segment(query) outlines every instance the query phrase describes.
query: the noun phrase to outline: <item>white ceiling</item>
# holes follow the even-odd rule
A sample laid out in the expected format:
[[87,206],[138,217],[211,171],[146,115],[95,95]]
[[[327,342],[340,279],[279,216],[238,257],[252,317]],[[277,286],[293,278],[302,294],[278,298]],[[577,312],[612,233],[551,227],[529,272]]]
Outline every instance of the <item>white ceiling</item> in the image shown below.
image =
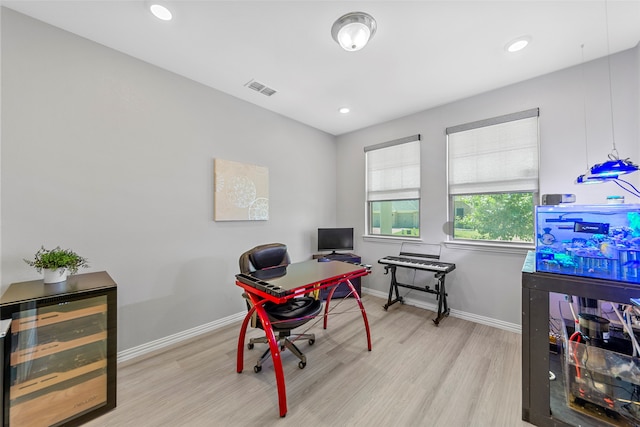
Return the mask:
[[[555,0],[449,1],[252,1],[174,0],[165,2],[173,12],[174,20],[162,22],[148,13],[144,1],[1,1],[4,6],[64,29],[334,135],[338,135],[581,63],[587,61],[636,46],[640,40],[640,0],[606,1]],[[330,37],[331,24],[344,13],[358,10],[369,13],[377,20],[378,30],[368,46],[357,52],[346,52]],[[523,52],[508,54],[504,48],[506,42],[523,35],[532,36],[532,43]],[[279,91],[270,98],[244,87],[252,78]],[[337,111],[342,106],[349,106],[352,112],[344,116]]]

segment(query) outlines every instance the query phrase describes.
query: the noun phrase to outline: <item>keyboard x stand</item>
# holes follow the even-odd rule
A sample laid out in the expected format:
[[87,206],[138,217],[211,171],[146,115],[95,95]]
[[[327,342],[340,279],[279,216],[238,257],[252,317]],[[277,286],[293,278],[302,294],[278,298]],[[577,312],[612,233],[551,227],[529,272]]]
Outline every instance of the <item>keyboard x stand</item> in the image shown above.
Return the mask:
[[[438,306],[437,317],[433,321],[436,326],[438,326],[441,320],[449,315],[450,311],[447,302],[447,295],[445,285],[445,280],[446,272],[436,272],[435,275],[436,283],[434,289],[427,285],[422,287],[398,282],[396,278],[396,272],[397,266],[393,265],[385,265],[385,275],[391,271],[391,280],[387,304],[386,303],[383,307],[385,311],[392,305],[397,302],[404,303],[404,299],[399,293],[399,287],[407,288],[436,295],[438,302]],[[392,297],[395,289],[395,298]]]

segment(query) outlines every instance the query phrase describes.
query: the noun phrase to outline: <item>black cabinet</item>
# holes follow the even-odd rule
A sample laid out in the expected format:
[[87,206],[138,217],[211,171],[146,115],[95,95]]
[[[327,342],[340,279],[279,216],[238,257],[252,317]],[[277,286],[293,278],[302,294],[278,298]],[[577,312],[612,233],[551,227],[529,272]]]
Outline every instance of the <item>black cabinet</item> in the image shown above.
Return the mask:
[[[624,388],[613,385],[622,380],[627,380],[629,387],[640,390],[640,380],[635,374],[628,378],[621,372],[616,374],[610,369],[609,360],[624,361],[624,365],[640,366],[640,359],[593,346],[570,341],[571,345],[560,347],[560,365],[565,361],[569,361],[564,367],[566,371],[556,370],[556,378],[552,387],[549,372],[556,356],[550,350],[550,295],[556,294],[621,304],[630,304],[630,298],[640,298],[640,286],[632,283],[601,279],[537,272],[522,272],[522,419],[538,426],[599,426],[604,425],[629,426],[628,418],[637,421],[640,417],[636,407],[637,395],[626,396],[622,399],[602,399],[601,405],[594,405],[590,396],[592,388],[605,397],[607,391],[621,392]],[[576,411],[573,397],[562,393],[558,395],[554,392],[560,381],[566,381],[564,388],[572,384],[574,371],[579,369],[584,385],[580,390],[580,405],[588,410],[594,407],[599,411]],[[630,401],[628,414],[617,410]],[[597,412],[604,414],[604,419],[596,419]],[[608,363],[600,365],[603,360]],[[587,359],[587,349],[590,355]]]
[[0,301],[1,318],[11,321],[3,346],[4,370],[3,392],[4,426],[46,426],[59,425],[72,426],[81,424],[115,407],[116,403],[116,318],[117,291],[116,284],[106,272],[71,275],[64,283],[44,284],[42,280],[12,284],[3,295]]
[[[355,254],[349,253],[332,253],[330,254],[317,254],[313,255],[313,259],[322,258],[327,258],[331,260],[335,260],[361,264],[361,257]],[[343,298],[349,295],[350,290],[346,283],[341,283],[337,288],[332,298]],[[359,296],[361,296],[361,276],[351,281]],[[323,289],[320,294],[322,299],[325,300],[329,293],[329,289]]]

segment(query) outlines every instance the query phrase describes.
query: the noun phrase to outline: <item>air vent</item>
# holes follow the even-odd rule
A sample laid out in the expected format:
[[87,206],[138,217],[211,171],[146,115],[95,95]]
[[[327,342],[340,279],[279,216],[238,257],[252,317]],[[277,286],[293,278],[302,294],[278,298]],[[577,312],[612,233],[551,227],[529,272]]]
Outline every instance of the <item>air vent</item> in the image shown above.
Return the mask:
[[266,96],[271,96],[278,92],[275,89],[268,87],[265,85],[252,79],[252,80],[245,84],[245,86]]
[[260,91],[263,94],[267,96],[271,96],[276,93],[276,90],[273,89],[268,87],[266,87]]

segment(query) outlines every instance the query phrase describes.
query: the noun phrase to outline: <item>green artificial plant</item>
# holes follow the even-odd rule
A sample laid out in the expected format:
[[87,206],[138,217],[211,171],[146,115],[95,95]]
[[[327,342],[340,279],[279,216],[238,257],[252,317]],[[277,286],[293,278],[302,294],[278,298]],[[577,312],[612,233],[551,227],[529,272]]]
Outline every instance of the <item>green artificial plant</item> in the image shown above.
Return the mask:
[[40,273],[44,269],[50,269],[54,270],[62,268],[67,268],[70,274],[75,274],[81,266],[83,268],[89,267],[87,260],[68,248],[64,250],[59,247],[50,250],[46,249],[42,246],[36,253],[33,260],[23,259],[27,264],[35,268]]

